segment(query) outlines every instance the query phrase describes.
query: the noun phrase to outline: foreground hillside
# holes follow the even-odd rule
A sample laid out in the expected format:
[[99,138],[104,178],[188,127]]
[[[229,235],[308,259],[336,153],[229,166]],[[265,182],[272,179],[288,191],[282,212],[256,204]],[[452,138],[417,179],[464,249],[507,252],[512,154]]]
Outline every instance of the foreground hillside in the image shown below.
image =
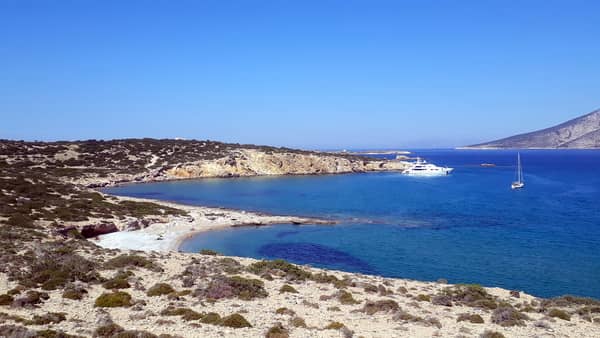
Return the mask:
[[[89,188],[118,183],[216,176],[338,173],[397,169],[403,166],[402,162],[265,147],[245,146],[205,141],[149,140],[119,140],[107,142],[94,141],[43,143],[0,141],[0,337],[67,337],[76,336],[117,337],[360,337],[481,336],[486,337],[565,336],[600,337],[600,302],[591,299],[568,297],[540,299],[519,292],[473,285],[448,285],[443,282],[430,283],[330,271],[292,265],[283,261],[262,262],[251,259],[219,256],[209,250],[198,254],[178,253],[163,247],[160,251],[134,251],[101,248],[91,240],[98,235],[123,230],[139,231],[164,228],[251,224],[321,222],[316,220],[264,215],[107,196]],[[167,241],[157,237],[155,242]]]
[[525,149],[529,148],[542,149],[554,149],[559,148],[570,149],[581,149],[600,148],[600,110],[596,110],[588,114],[549,128],[506,138],[486,143],[479,144],[467,147],[466,148],[482,149],[489,148],[506,148]]

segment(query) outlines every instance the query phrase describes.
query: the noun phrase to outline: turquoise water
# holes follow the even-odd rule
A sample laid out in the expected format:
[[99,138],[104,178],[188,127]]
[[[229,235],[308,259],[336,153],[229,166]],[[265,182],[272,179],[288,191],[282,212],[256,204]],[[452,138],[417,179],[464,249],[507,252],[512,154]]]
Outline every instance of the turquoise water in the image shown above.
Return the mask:
[[[214,179],[131,185],[108,189],[113,194],[161,199],[191,204],[218,206],[275,213],[325,217],[339,220],[341,224],[333,226],[306,226],[284,225],[216,231],[199,235],[183,243],[182,251],[196,252],[202,248],[210,248],[227,254],[260,258],[282,258],[298,263],[343,270],[422,280],[436,280],[442,277],[453,283],[473,283],[522,290],[535,295],[547,297],[568,294],[600,298],[600,151],[521,151],[527,187],[519,191],[512,191],[509,186],[514,177],[516,153],[512,151],[421,150],[415,152],[437,164],[455,167],[455,172],[448,177],[426,178],[407,177],[396,173],[380,173],[314,176]],[[490,169],[478,165],[484,162],[498,165]]]

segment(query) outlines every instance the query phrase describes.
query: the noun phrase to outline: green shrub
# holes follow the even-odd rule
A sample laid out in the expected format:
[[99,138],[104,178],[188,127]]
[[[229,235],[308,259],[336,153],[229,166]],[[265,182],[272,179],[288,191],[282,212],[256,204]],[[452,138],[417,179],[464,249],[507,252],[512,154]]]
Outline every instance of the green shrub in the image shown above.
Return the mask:
[[201,319],[200,320],[202,323],[215,325],[219,325],[221,322],[221,316],[218,314],[213,312],[209,312],[209,313],[203,315]]
[[341,304],[350,305],[358,304],[361,303],[354,299],[353,295],[349,292],[342,290],[338,292],[337,297]]
[[69,287],[64,290],[64,291],[62,295],[63,298],[75,300],[81,300],[87,292],[85,289],[76,287]]
[[124,331],[124,329],[120,326],[114,323],[110,323],[96,328],[94,332],[94,337],[112,337],[119,333]]
[[65,332],[52,330],[46,329],[48,330],[41,330],[36,332],[36,338],[80,338],[80,336],[76,336],[64,333]]
[[95,307],[128,307],[132,305],[132,297],[128,293],[121,291],[118,291],[110,293],[104,293],[97,298],[95,302]]
[[559,309],[554,308],[549,311],[548,315],[551,317],[559,318],[563,320],[570,321],[571,317],[568,313],[564,311]]
[[30,216],[23,214],[14,214],[10,216],[6,222],[6,224],[17,227],[28,228],[33,228],[34,226],[33,220]]
[[502,334],[498,332],[489,330],[487,330],[481,334],[480,337],[481,338],[504,338],[506,337]]
[[524,320],[530,319],[526,315],[518,311],[511,307],[502,307],[497,309],[492,313],[491,322],[503,326],[521,326],[525,325]]
[[417,297],[417,300],[422,301],[429,302],[431,301],[431,297],[428,295],[423,294],[419,294]]
[[345,327],[345,325],[344,324],[340,322],[335,321],[330,323],[323,329],[341,330],[339,329],[341,329]]
[[285,307],[280,307],[282,308],[278,308],[275,312],[276,314],[285,315],[289,315],[291,316],[295,314],[296,313],[292,310]]
[[293,287],[291,285],[285,284],[280,289],[280,293],[298,293],[298,291]]
[[0,294],[0,305],[8,305],[12,304],[12,303],[14,299],[11,295],[6,294],[2,294],[1,296]]
[[303,328],[307,328],[307,326],[305,321],[303,318],[296,316],[290,319],[290,325],[294,326],[292,327]]
[[209,249],[201,249],[199,253],[203,255],[205,255],[216,256],[220,254],[216,251]]
[[153,286],[147,291],[147,295],[152,297],[155,296],[167,295],[170,294],[175,293],[175,291],[169,284],[163,283],[158,283]]
[[276,324],[276,325],[270,328],[267,332],[265,336],[267,338],[288,338],[289,336],[289,332],[279,323]]
[[221,325],[226,327],[237,328],[252,327],[252,325],[241,315],[236,313],[229,316],[223,318],[221,322]]
[[124,289],[132,287],[126,279],[117,278],[113,278],[108,280],[102,284],[104,288],[109,289]]
[[170,316],[181,316],[183,320],[187,321],[191,321],[198,320],[202,319],[203,315],[199,313],[188,308],[181,308],[169,307],[162,311],[161,310],[161,315]]

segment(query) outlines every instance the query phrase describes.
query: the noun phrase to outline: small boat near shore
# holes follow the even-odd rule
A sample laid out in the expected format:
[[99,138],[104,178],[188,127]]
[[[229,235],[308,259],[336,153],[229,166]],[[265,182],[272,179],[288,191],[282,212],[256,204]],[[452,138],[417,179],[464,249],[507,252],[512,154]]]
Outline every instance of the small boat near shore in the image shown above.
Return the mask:
[[455,168],[443,167],[437,166],[424,160],[417,156],[415,163],[414,161],[408,168],[403,171],[403,174],[411,176],[442,176],[449,175]]

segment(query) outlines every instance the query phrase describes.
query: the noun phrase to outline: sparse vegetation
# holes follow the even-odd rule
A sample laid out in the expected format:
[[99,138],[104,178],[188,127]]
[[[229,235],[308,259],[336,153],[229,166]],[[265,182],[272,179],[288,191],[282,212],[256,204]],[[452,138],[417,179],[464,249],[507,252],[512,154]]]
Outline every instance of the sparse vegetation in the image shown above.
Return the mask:
[[26,325],[38,325],[57,324],[61,322],[66,320],[66,315],[65,313],[61,313],[49,312],[49,313],[42,315],[34,315],[32,319],[32,320],[26,322]]
[[264,284],[261,280],[255,279],[249,279],[239,276],[228,277],[226,276],[216,276],[210,283],[206,289],[197,290],[195,295],[205,298],[219,300],[217,299],[237,297],[243,300],[250,300],[256,298],[264,298],[268,296],[268,294],[264,288]]
[[160,266],[144,256],[131,254],[122,254],[118,256],[111,259],[104,264],[105,268],[110,269],[122,269],[128,267],[140,267],[145,268],[151,271],[158,272],[162,272],[163,270]]
[[257,275],[261,275],[265,273],[268,273],[272,275],[283,275],[286,279],[294,281],[302,281],[311,278],[311,273],[304,270],[299,267],[284,260],[274,260],[270,261],[261,261],[251,264],[247,270]]
[[521,326],[525,325],[524,321],[530,319],[526,315],[522,313],[511,307],[502,307],[497,309],[492,313],[491,322],[503,326]]
[[563,320],[570,321],[571,317],[572,316],[565,311],[560,309],[554,308],[548,312],[548,316],[562,319]]
[[378,312],[396,312],[400,310],[400,307],[396,301],[392,300],[381,300],[377,301],[367,301],[361,310],[367,314],[372,315]]
[[424,294],[420,294],[417,296],[417,300],[425,302],[430,302],[431,300],[431,296]]
[[452,287],[447,287],[439,294],[434,297],[434,298],[440,305],[451,306],[453,302],[466,306],[490,309],[495,309],[499,306],[495,297],[491,295],[482,287],[476,284],[459,284]]
[[290,319],[290,325],[294,327],[301,328],[307,328],[307,326],[305,320],[302,318],[297,316]]
[[457,322],[466,321],[470,322],[471,323],[479,324],[484,323],[484,322],[483,318],[479,315],[478,314],[474,314],[462,313],[464,314],[460,314],[457,319]]
[[18,307],[33,307],[38,305],[49,299],[49,295],[45,292],[41,292],[30,290],[23,295],[15,298],[13,302],[13,306]]

